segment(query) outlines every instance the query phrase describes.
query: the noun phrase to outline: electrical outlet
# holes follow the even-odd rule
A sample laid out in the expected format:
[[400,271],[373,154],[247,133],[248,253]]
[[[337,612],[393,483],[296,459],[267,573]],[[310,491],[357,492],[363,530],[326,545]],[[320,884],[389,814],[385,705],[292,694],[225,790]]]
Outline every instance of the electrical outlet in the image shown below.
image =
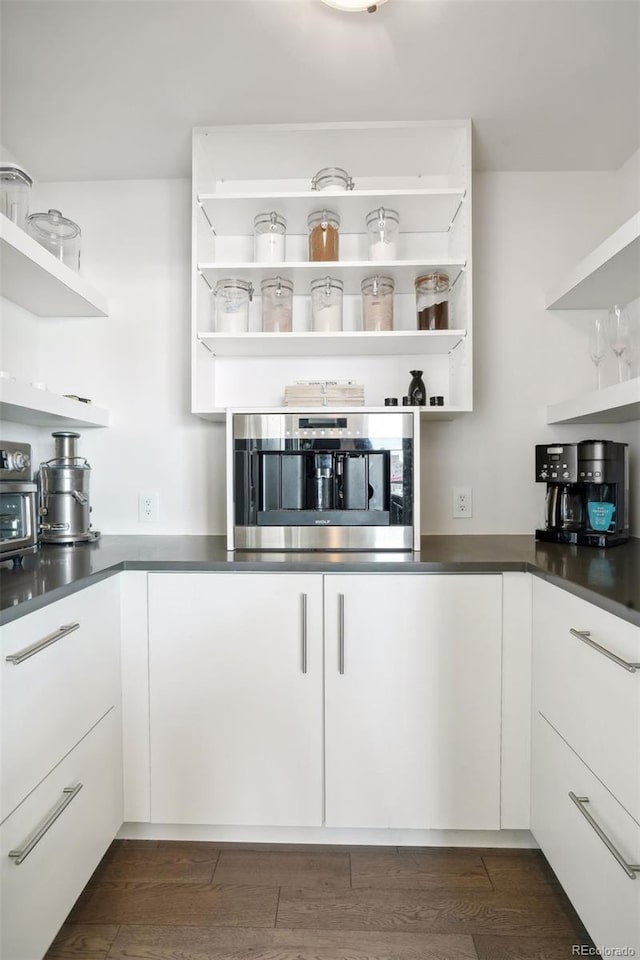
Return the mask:
[[159,518],[159,497],[157,493],[151,493],[148,492],[139,494],[138,503],[138,517],[139,521],[148,522],[156,522]]
[[467,519],[472,517],[473,513],[473,507],[472,486],[460,486],[453,488],[453,505],[452,514],[453,518]]

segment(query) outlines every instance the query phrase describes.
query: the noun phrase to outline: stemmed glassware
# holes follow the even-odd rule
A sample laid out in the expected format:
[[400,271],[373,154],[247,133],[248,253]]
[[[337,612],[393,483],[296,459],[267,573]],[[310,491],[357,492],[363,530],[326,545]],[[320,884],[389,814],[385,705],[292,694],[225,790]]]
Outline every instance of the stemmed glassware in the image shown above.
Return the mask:
[[604,317],[596,317],[593,321],[590,331],[589,346],[589,351],[592,362],[595,364],[597,373],[597,389],[601,390],[601,370],[600,366],[605,355],[607,344],[607,329]]
[[607,320],[607,331],[610,346],[616,356],[618,364],[618,380],[621,384],[624,378],[623,371],[625,354],[631,353],[631,329],[628,314],[624,307],[616,304],[609,309]]

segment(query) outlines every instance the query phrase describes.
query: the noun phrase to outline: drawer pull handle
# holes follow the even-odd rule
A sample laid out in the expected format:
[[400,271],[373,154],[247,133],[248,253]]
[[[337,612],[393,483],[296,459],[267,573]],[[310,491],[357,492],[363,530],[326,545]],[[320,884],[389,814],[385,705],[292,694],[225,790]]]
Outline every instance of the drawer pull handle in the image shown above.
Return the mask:
[[308,669],[308,647],[307,624],[307,594],[303,592],[302,597],[302,673],[307,675]]
[[589,797],[577,797],[572,791],[568,795],[592,828],[625,872],[630,879],[635,879],[636,875],[640,873],[640,865],[628,864],[624,858],[599,825],[584,805],[589,802]]
[[344,676],[345,670],[345,622],[344,599],[344,594],[338,594],[339,612],[339,674]]
[[569,633],[580,640],[629,672],[633,673],[640,669],[640,663],[633,663],[626,661],[591,639],[590,631],[581,631],[571,628]]
[[72,787],[67,787],[63,789],[64,797],[60,802],[36,830],[25,844],[22,849],[9,851],[8,856],[14,860],[15,865],[21,865],[24,861],[68,806],[78,794],[84,785],[81,782]]
[[6,657],[6,661],[18,665],[79,628],[80,624],[76,622],[65,625],[62,625],[59,629],[19,652]]

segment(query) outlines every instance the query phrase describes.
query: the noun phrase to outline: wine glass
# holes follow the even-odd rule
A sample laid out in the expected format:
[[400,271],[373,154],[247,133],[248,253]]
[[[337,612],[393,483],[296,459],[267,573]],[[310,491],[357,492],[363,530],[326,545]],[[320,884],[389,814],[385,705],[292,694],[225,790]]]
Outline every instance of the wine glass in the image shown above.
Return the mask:
[[618,365],[618,379],[619,383],[623,383],[623,370],[625,353],[629,353],[631,346],[631,332],[629,320],[627,312],[623,306],[616,304],[610,308],[608,312],[607,325],[609,343],[617,359]]
[[601,390],[601,371],[600,366],[605,355],[607,344],[607,333],[605,321],[604,317],[596,317],[593,321],[590,331],[589,344],[589,351],[591,360],[595,364],[597,373],[597,389]]

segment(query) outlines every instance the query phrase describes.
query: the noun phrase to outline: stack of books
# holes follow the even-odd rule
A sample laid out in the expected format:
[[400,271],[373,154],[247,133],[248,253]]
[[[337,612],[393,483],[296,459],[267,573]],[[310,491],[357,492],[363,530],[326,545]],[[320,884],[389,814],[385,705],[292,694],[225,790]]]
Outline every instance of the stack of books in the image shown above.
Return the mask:
[[307,406],[311,407],[334,406],[364,406],[364,387],[351,381],[296,381],[293,385],[285,385],[285,393],[284,398],[285,406]]

